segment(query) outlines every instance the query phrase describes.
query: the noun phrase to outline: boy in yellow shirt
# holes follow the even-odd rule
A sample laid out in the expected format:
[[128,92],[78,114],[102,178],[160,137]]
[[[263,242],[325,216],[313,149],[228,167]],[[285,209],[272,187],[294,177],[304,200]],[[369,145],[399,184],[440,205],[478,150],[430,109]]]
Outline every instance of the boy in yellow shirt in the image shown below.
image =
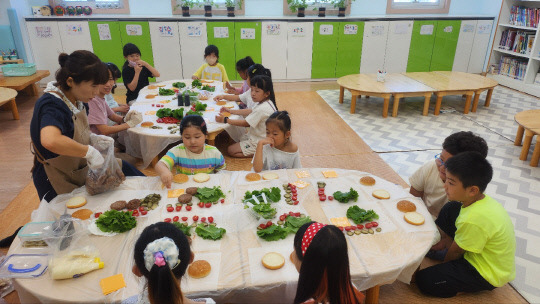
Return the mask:
[[418,272],[416,276],[416,283],[422,293],[438,297],[453,297],[459,292],[474,292],[484,290],[491,290],[502,286],[515,278],[515,254],[516,244],[513,225],[505,209],[494,199],[483,193],[492,177],[493,171],[491,166],[484,156],[476,152],[464,152],[454,156],[445,162],[446,172],[445,191],[450,201],[441,210],[439,216],[435,222],[442,232],[441,241],[432,247],[433,251],[448,248],[444,263],[429,267]]

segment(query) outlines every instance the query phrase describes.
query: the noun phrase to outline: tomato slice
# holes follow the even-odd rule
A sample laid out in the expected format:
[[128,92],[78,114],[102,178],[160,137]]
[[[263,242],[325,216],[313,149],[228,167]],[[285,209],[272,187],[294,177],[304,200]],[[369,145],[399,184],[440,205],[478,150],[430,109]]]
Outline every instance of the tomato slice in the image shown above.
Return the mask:
[[196,215],[194,216],[193,217],[193,221],[198,221],[199,217]]
[[200,208],[204,208],[204,203],[203,202],[199,202],[198,205]]
[[192,209],[192,206],[186,206],[186,210],[189,211],[193,210]]
[[180,217],[176,216],[175,217],[174,216],[172,220],[174,221],[172,222],[178,222],[179,218]]
[[365,227],[361,224],[358,224],[357,227],[358,229],[362,229]]
[[365,226],[366,229],[368,229],[372,228],[372,224],[370,223],[366,223]]
[[164,222],[169,223],[171,222],[171,218],[166,218],[165,217]]
[[213,223],[214,221],[214,219],[211,215],[209,218],[208,216],[208,221],[209,223]]
[[286,216],[282,215],[279,217],[280,221],[285,221],[286,220]]
[[334,198],[333,196],[328,196],[328,198],[331,202]]
[[374,227],[378,227],[378,223],[374,221],[375,222],[371,222],[373,228]]
[[169,212],[173,212],[174,210],[174,208],[172,207],[167,207],[167,211]]
[[175,210],[177,211],[181,211],[182,207],[183,206],[176,206]]
[[143,210],[141,211],[141,215],[146,215],[148,212],[149,211]]
[[270,227],[270,225],[271,227],[273,223],[270,221],[269,220],[266,224],[266,228]]
[[188,217],[182,217],[182,221],[186,222],[188,219]]
[[212,203],[206,203],[205,206],[206,208],[210,208],[212,205]]

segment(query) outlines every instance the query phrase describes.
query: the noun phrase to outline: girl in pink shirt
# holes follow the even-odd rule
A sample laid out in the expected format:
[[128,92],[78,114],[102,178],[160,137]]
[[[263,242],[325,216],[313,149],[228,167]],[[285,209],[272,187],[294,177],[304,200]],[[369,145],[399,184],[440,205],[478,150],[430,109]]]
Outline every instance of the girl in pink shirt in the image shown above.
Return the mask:
[[237,61],[236,65],[236,69],[239,75],[243,80],[243,85],[239,88],[231,88],[227,90],[227,93],[232,94],[239,95],[246,92],[250,89],[250,86],[247,80],[248,76],[248,69],[255,64],[251,57],[247,55],[247,57],[241,59]]

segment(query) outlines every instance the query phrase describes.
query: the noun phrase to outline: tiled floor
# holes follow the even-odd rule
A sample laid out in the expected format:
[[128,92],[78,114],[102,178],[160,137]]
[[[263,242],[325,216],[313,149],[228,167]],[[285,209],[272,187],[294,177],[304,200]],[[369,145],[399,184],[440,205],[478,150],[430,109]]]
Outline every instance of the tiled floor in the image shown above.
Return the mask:
[[517,243],[516,258],[517,277],[511,284],[531,303],[540,303],[540,230],[538,223],[540,219],[540,207],[537,203],[540,196],[540,167],[532,168],[529,164],[532,147],[527,161],[518,160],[521,148],[513,145],[517,127],[513,118],[516,113],[524,110],[540,108],[540,100],[536,98],[500,86],[495,89],[489,109],[482,106],[485,93],[480,98],[481,103],[476,113],[463,114],[464,99],[459,96],[449,96],[444,98],[443,103],[444,112],[435,117],[431,108],[428,116],[421,116],[423,99],[408,98],[401,102],[397,117],[382,118],[382,99],[373,97],[359,99],[356,106],[356,114],[350,114],[350,94],[346,92],[343,105],[338,103],[339,90],[323,90],[318,92],[325,100],[357,133],[373,150],[379,152],[381,157],[406,181],[418,167],[440,152],[442,142],[447,135],[463,130],[477,133],[487,141],[489,146],[488,159],[494,167],[494,176],[486,192],[504,205],[514,223]]

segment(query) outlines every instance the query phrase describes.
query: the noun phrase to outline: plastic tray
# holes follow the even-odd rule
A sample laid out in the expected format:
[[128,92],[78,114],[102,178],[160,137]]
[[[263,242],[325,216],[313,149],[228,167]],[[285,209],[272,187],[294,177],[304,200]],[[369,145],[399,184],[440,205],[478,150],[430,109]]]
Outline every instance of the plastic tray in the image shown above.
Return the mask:
[[49,255],[45,254],[13,254],[8,256],[0,266],[0,278],[32,278],[41,276],[46,270],[48,266]]
[[3,75],[6,76],[28,76],[32,75],[36,73],[36,68],[35,64],[31,63],[23,63],[21,64],[8,64],[1,67]]
[[44,234],[45,234],[52,229],[52,224],[55,222],[30,222],[23,226],[23,228],[19,231],[18,236],[22,242],[31,241],[39,241],[44,239]]

